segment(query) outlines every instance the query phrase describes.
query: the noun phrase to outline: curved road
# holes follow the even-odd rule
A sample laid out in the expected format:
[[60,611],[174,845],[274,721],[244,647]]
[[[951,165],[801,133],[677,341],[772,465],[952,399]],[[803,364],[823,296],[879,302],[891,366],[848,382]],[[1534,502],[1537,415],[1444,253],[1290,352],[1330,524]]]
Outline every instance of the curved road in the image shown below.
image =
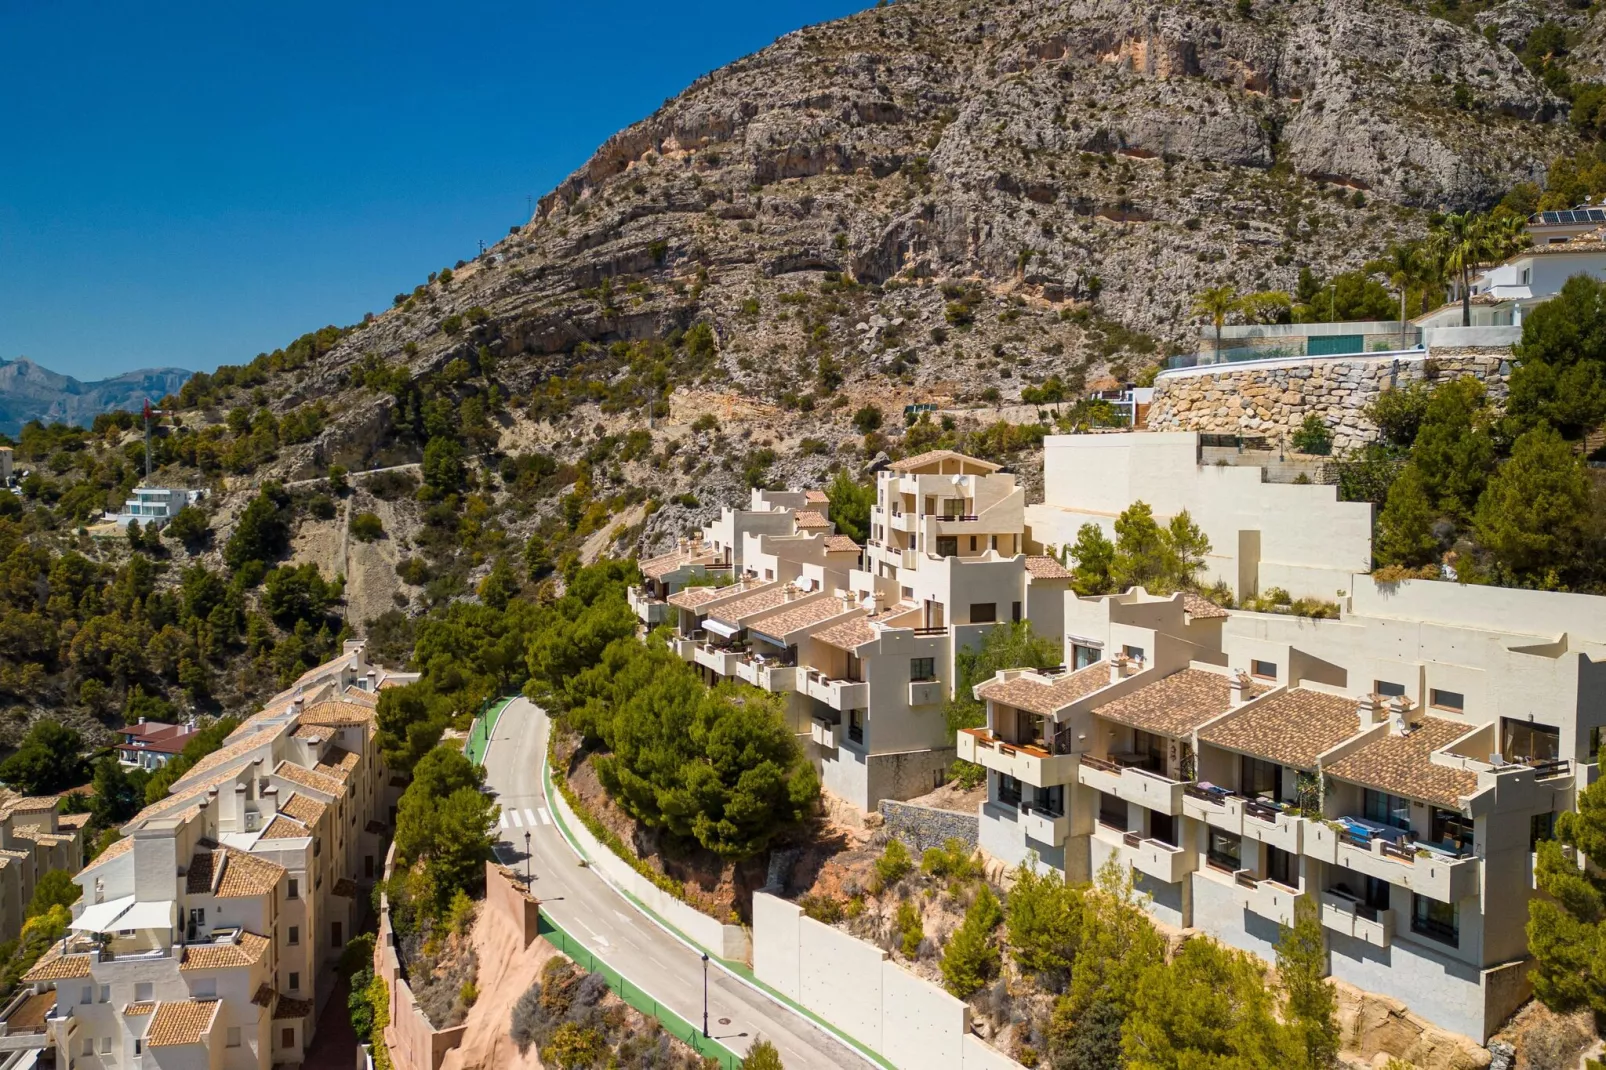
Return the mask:
[[[520,870],[526,865],[525,834],[529,832],[534,891],[547,915],[617,970],[695,1026],[702,1021],[703,964],[698,953],[664,930],[579,861],[553,821],[541,779],[549,723],[544,712],[522,696],[510,703],[499,718],[486,757],[488,787],[496,793],[501,813],[499,854],[504,864]],[[757,1037],[767,1039],[778,1048],[787,1070],[855,1070],[872,1065],[803,1016],[775,1002],[712,965],[708,971],[710,1033],[741,1055]]]

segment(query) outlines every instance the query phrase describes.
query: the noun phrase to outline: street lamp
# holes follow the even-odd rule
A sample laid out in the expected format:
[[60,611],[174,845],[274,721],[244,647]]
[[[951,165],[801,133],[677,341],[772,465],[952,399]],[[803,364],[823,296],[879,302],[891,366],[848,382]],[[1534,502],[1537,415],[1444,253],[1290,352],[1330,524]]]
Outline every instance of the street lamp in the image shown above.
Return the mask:
[[708,1018],[708,968],[709,956],[705,951],[702,956],[704,988],[703,995],[703,1027],[702,1032],[705,1039],[709,1039]]
[[527,830],[524,834],[526,846],[527,886],[532,883],[531,870],[531,833]]

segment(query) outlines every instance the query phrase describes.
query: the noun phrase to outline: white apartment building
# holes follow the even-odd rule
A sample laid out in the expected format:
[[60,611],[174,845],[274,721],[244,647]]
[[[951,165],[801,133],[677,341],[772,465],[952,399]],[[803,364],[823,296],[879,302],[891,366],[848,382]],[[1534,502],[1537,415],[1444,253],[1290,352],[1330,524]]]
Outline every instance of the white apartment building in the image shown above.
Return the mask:
[[[1568,278],[1582,273],[1598,280],[1606,276],[1606,231],[1597,223],[1583,232],[1564,237],[1561,233],[1546,235],[1546,240],[1508,257],[1505,261],[1476,275],[1471,282],[1471,327],[1521,327],[1524,317],[1532,308],[1557,294]],[[1412,323],[1423,329],[1462,326],[1463,313],[1459,296],[1452,293],[1452,300],[1431,312],[1416,318]]]
[[58,814],[59,796],[23,797],[7,789],[0,789],[0,942],[20,936],[26,907],[31,900],[39,878],[51,870],[60,869],[74,875],[81,869],[84,855],[83,833],[88,814]]
[[122,512],[105,514],[103,522],[125,527],[132,522],[138,521],[144,527],[153,526],[158,528],[164,526],[184,507],[199,502],[205,495],[205,491],[141,486],[133,489],[131,498],[126,500]]
[[306,675],[311,688],[279,696],[175,784],[171,796],[144,810],[123,828],[124,836],[76,876],[82,890],[69,939],[49,951],[23,980],[28,989],[19,1000],[50,1004],[45,1023],[60,1066],[88,1070],[210,1067],[216,1070],[242,1070],[300,1063],[332,987],[335,966],[361,919],[360,897],[383,868],[379,847],[400,786],[392,782],[375,744],[374,688],[402,677],[367,663],[360,643],[351,643],[339,658]]
[[1202,577],[1207,586],[1223,580],[1237,600],[1277,587],[1296,597],[1312,597],[1330,601],[1348,589],[1350,575],[1371,568],[1372,505],[1339,501],[1335,485],[1266,482],[1266,472],[1257,465],[1202,465],[1199,434],[1192,432],[1049,436],[1045,440],[1044,502],[1023,509],[1030,547],[1064,550],[1075,544],[1082,524],[1095,523],[1114,542],[1114,522],[1133,502],[1147,502],[1161,526],[1185,509],[1211,542]]
[[0,446],[0,486],[4,486],[12,480],[14,466],[14,451],[12,447],[6,446]]
[[[996,622],[1031,618],[1055,641],[1070,574],[1053,559],[1024,554],[1024,493],[999,466],[947,450],[898,461],[879,475],[869,545],[862,549],[847,537],[828,534],[830,522],[815,500],[805,497],[794,531],[742,532],[737,583],[724,588],[688,587],[666,598],[677,628],[676,649],[713,684],[732,677],[785,696],[792,728],[807,741],[827,791],[862,810],[873,810],[882,798],[908,798],[928,792],[944,781],[955,752],[942,709],[954,690],[956,653],[980,644]],[[720,545],[723,536],[709,530],[706,545]]]
[[1426,1020],[1484,1042],[1528,994],[1525,932],[1535,846],[1597,771],[1600,728],[1606,721],[1606,610],[1600,598],[1418,581],[1385,586],[1358,575],[1338,620],[1239,613],[1134,592],[1100,599],[1067,598],[1067,663],[1086,666],[1060,675],[1011,670],[976,688],[989,707],[987,727],[960,734],[959,754],[988,768],[988,797],[979,810],[982,848],[1011,864],[1030,858],[1084,880],[1112,856],[1130,869],[1159,921],[1198,929],[1268,960],[1299,899],[1316,905],[1325,931],[1331,976],[1401,1000]]

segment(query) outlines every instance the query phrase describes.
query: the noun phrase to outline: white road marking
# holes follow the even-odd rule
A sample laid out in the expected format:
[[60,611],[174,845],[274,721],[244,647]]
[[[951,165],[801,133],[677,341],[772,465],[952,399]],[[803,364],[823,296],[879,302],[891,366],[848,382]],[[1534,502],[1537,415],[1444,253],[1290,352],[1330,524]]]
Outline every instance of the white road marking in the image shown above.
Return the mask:
[[513,810],[509,809],[506,813],[513,823],[514,827],[522,827],[522,823],[517,810]]
[[533,827],[537,822],[535,815],[529,808],[525,808],[523,812],[529,825]]
[[550,825],[553,823],[551,818],[547,809],[543,807],[538,807],[542,823],[545,825]]
[[500,819],[500,827],[504,829],[508,828],[508,821],[506,812],[503,812]]

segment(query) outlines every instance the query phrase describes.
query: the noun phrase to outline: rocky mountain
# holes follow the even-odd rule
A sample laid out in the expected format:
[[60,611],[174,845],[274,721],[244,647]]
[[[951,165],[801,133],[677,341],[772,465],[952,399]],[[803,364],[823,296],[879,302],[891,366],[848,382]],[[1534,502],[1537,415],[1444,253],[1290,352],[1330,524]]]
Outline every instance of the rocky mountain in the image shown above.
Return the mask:
[[26,359],[12,361],[0,360],[0,433],[15,436],[27,421],[64,422],[88,426],[96,415],[115,410],[139,409],[148,397],[154,402],[178,390],[193,373],[177,368],[144,369],[125,373],[108,379],[86,382],[50,371]]
[[[841,460],[860,440],[848,417],[868,401],[895,417],[911,401],[981,408],[1017,400],[1026,386],[1056,375],[1073,391],[1107,368],[1129,375],[1195,339],[1190,296],[1207,285],[1291,289],[1303,267],[1322,277],[1362,265],[1392,242],[1424,234],[1432,210],[1489,206],[1517,182],[1542,182],[1551,159],[1577,146],[1562,102],[1518,58],[1534,28],[1556,19],[1590,33],[1593,16],[1541,0],[1430,9],[1396,0],[1137,0],[907,0],[799,31],[706,77],[605,144],[490,251],[427,282],[307,361],[285,362],[263,394],[278,412],[321,398],[348,412],[282,466],[304,475],[332,457],[363,462],[387,449],[390,400],[358,372],[382,364],[421,377],[489,356],[519,419],[581,418],[558,432],[518,432],[503,442],[574,456],[588,444],[572,427],[617,431],[639,424],[651,399],[704,400],[676,408],[654,437],[686,433],[681,414],[717,412],[722,432],[772,446],[785,473],[808,477]],[[703,323],[712,331],[712,353],[682,345],[664,376],[643,378],[620,343],[679,338]],[[616,473],[672,495],[700,482],[626,467]],[[245,395],[221,383],[205,396],[214,414]],[[732,455],[721,465],[739,489],[742,463]],[[650,520],[649,542],[674,521]],[[621,413],[620,384],[636,406]]]

